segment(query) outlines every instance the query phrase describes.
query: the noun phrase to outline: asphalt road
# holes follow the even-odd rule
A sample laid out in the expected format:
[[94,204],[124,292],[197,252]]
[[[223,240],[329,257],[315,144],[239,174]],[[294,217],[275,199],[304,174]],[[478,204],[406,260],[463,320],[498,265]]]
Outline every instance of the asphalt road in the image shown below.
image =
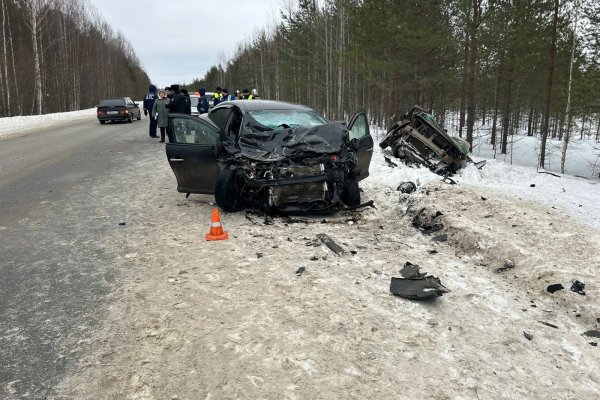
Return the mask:
[[[93,188],[110,173],[121,170],[131,172],[135,167],[136,157],[150,151],[159,156],[161,144],[147,135],[148,119],[131,123],[101,125],[94,119],[0,142],[0,398],[52,398],[55,386],[62,377],[78,360],[78,344],[86,341],[92,329],[102,318],[102,307],[119,276],[118,262],[105,244],[107,235],[118,241],[120,212],[120,182],[114,182],[110,193],[97,193]],[[143,176],[147,171],[133,171]]]

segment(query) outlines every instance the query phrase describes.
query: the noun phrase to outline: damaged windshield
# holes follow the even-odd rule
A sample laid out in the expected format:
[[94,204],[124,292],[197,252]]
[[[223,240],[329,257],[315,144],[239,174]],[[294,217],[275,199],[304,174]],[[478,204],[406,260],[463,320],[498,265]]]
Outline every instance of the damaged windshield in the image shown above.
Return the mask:
[[310,111],[298,110],[259,110],[255,111],[250,111],[249,114],[260,124],[272,129],[285,128],[307,127],[325,124],[327,121],[315,113]]

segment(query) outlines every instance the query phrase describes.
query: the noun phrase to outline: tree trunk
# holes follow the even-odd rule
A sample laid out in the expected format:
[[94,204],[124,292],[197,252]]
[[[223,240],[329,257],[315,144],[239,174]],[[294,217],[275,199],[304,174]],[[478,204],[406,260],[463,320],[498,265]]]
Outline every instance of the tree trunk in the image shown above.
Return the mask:
[[506,93],[503,112],[502,131],[502,135],[501,154],[507,154],[507,142],[509,130],[510,121],[512,104],[512,87],[513,81],[514,59],[514,49],[510,48],[509,61],[507,74]]
[[473,134],[475,118],[475,80],[477,64],[478,50],[477,34],[479,24],[480,2],[482,0],[472,0],[472,20],[469,28],[471,32],[470,35],[470,51],[468,75],[468,91],[467,96],[468,100],[467,107],[467,140],[472,150],[473,144]]
[[[561,173],[565,174],[565,165],[568,146],[569,141],[570,137],[570,128],[572,115],[571,114],[571,97],[572,87],[573,67],[574,63],[576,42],[578,18],[579,14],[579,1],[577,0],[575,2],[575,14],[574,27],[572,35],[572,48],[569,73],[568,89],[568,93],[566,109],[566,114],[567,124],[566,131],[564,135],[562,146],[561,165]],[[583,129],[582,131],[582,137],[583,135]]]
[[492,125],[491,134],[491,143],[494,150],[496,150],[497,126],[498,113],[499,105],[499,94],[501,81],[501,77],[500,68],[497,68],[497,77],[495,85],[494,104],[494,108]]
[[551,110],[552,91],[553,81],[553,76],[555,64],[556,44],[559,6],[559,0],[554,0],[554,10],[553,25],[551,35],[551,45],[549,51],[548,73],[546,87],[546,93],[542,126],[542,140],[541,145],[539,167],[544,168],[545,164],[546,143],[548,137],[549,121]]
[[459,137],[463,137],[463,129],[465,125],[466,101],[466,96],[467,68],[469,61],[469,44],[470,42],[469,31],[467,28],[466,33],[466,40],[464,46],[464,57],[462,83],[461,82],[460,107],[459,133]]

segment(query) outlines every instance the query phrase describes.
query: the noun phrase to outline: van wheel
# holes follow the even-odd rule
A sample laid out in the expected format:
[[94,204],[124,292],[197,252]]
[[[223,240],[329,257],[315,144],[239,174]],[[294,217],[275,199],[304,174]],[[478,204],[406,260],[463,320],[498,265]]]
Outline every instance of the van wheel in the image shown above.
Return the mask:
[[360,193],[360,189],[357,181],[353,179],[348,179],[346,183],[346,189],[342,199],[345,204],[349,207],[357,206],[361,204]]
[[229,168],[226,168],[221,171],[215,184],[214,193],[216,202],[225,212],[233,212],[241,210],[245,207],[240,197],[241,193],[241,189],[238,184],[237,174],[236,171]]
[[104,125],[106,122],[107,121],[101,120],[98,122],[102,125]]

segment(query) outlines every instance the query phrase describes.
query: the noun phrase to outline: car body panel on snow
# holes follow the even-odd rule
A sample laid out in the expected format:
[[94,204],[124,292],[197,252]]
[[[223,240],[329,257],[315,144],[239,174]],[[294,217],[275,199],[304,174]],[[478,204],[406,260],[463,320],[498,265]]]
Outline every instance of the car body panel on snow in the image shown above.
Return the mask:
[[97,107],[97,117],[100,123],[103,124],[108,121],[125,121],[132,122],[134,118],[140,120],[141,118],[141,111],[138,105],[128,97],[121,97],[119,98],[103,99]]
[[286,212],[326,211],[344,205],[355,206],[361,200],[357,182],[367,177],[373,146],[366,113],[357,113],[348,124],[330,123],[308,107],[282,102],[258,100],[242,100],[222,103],[209,112],[198,117],[173,114],[169,116],[169,128],[173,132],[174,142],[166,145],[167,157],[177,179],[179,192],[209,194],[213,192],[218,205],[228,212],[248,207],[265,210],[275,209]]
[[468,155],[469,149],[469,143],[460,138],[450,137],[443,128],[438,125],[433,116],[419,107],[413,107],[398,123],[394,124],[380,143],[381,148],[391,147],[393,154],[408,164],[424,165],[432,171],[441,175],[450,175],[462,168],[471,160]]

